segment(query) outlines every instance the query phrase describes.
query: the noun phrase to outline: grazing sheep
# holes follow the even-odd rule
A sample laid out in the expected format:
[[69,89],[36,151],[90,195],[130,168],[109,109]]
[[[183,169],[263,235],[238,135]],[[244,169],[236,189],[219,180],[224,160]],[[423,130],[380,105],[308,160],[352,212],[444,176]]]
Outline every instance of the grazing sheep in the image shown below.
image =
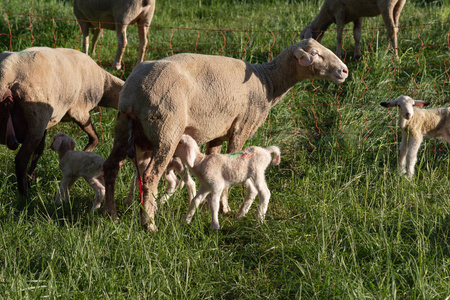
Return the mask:
[[393,42],[394,55],[397,56],[398,48],[397,36],[399,17],[406,0],[325,0],[325,1],[319,13],[313,21],[305,27],[301,33],[301,38],[312,38],[316,39],[320,42],[324,33],[332,23],[337,23],[337,40],[336,53],[339,57],[341,56],[344,25],[350,22],[354,22],[354,27],[353,31],[355,43],[355,52],[354,59],[357,60],[361,59],[361,47],[360,43],[362,23],[362,17],[373,17],[381,14],[387,28],[389,39]]
[[[164,173],[164,177],[168,184],[165,195],[164,193],[160,200],[163,205],[176,191],[177,187],[181,189],[186,185],[188,193],[189,202],[191,202],[196,193],[196,187],[195,183],[187,170],[181,161],[179,157],[173,157],[166,170]],[[131,184],[129,193],[124,203],[131,206],[135,190],[138,188],[138,182],[139,174],[137,171]],[[141,170],[147,166],[149,162],[149,159],[143,160],[138,159],[140,166]],[[176,177],[175,173],[181,177],[181,181]]]
[[[151,157],[150,162],[143,173],[143,204],[146,213],[141,214],[141,224],[151,231],[156,229],[154,222],[154,211],[158,182],[171,159],[182,134],[189,134],[200,144],[209,143],[209,153],[219,153],[223,141],[229,141],[227,151],[234,152],[241,150],[246,140],[253,135],[266,118],[270,109],[281,101],[290,88],[300,81],[313,78],[331,80],[337,83],[343,83],[348,75],[348,69],[336,55],[313,39],[307,39],[289,47],[268,63],[254,65],[244,61],[228,57],[196,54],[179,54],[152,62],[144,62],[138,65],[129,76],[121,93],[119,113],[116,118],[114,144],[112,151],[104,165],[106,189],[105,202],[105,213],[117,217],[114,199],[114,187],[120,164],[126,157],[129,136],[128,119],[134,124],[132,134],[137,151],[147,151]],[[226,188],[221,199],[224,208],[228,207]]]
[[121,62],[127,43],[126,30],[128,25],[137,23],[140,43],[139,46],[139,55],[137,60],[137,64],[144,60],[146,48],[148,42],[147,35],[154,14],[155,6],[155,0],[130,0],[126,1],[118,0],[74,0],[74,13],[79,23],[83,36],[83,50],[87,55],[89,47],[89,28],[93,26],[94,30],[92,45],[92,53],[95,53],[95,47],[102,29],[116,30],[118,42],[118,46],[113,64],[113,68],[118,70],[121,69]]
[[62,171],[63,175],[59,191],[55,199],[55,204],[61,204],[61,199],[66,202],[68,199],[68,193],[72,186],[78,178],[83,177],[86,181],[93,189],[96,195],[94,203],[91,212],[93,212],[100,207],[102,199],[104,198],[105,190],[103,167],[104,160],[103,157],[95,153],[82,151],[74,151],[75,145],[75,141],[71,138],[63,133],[57,133],[54,137],[53,141],[51,145],[51,149],[57,152],[60,160],[59,167]]
[[44,151],[46,130],[62,121],[74,121],[89,137],[89,142],[84,151],[92,151],[98,143],[99,139],[91,121],[89,111],[98,106],[118,108],[119,94],[124,82],[101,68],[87,55],[73,49],[55,49],[43,47],[35,47],[19,52],[4,52],[0,54],[0,143],[7,145],[9,149],[16,150],[20,142],[22,146],[15,157],[15,169],[19,192],[23,195],[28,190],[27,166],[32,156],[28,173],[33,179],[37,161]]
[[[237,184],[245,182],[247,190],[247,196],[238,213],[238,217],[243,217],[248,211],[256,195],[259,195],[260,201],[260,205],[257,214],[258,219],[263,223],[267,209],[270,197],[270,193],[265,180],[265,171],[271,161],[274,165],[278,165],[280,161],[280,149],[275,146],[264,148],[254,146],[244,149],[241,153],[223,154],[215,153],[208,155],[204,155],[193,138],[189,135],[183,134],[179,143],[175,151],[175,155],[180,157],[200,183],[198,193],[190,203],[188,212],[186,218],[186,222],[190,223],[197,207],[205,198],[211,192],[211,199],[209,205],[212,217],[212,229],[217,230],[220,228],[218,218],[218,214],[220,203],[220,198],[225,188]],[[275,153],[272,160],[271,153]]]
[[402,176],[405,172],[408,177],[414,176],[414,167],[416,163],[418,150],[424,137],[432,137],[442,139],[450,143],[450,108],[444,108],[424,109],[420,108],[431,104],[428,102],[420,100],[415,100],[408,96],[401,96],[395,100],[379,103],[385,107],[392,107],[397,106],[399,109],[399,117],[398,124],[402,131],[402,139],[400,147],[399,162],[399,172]]

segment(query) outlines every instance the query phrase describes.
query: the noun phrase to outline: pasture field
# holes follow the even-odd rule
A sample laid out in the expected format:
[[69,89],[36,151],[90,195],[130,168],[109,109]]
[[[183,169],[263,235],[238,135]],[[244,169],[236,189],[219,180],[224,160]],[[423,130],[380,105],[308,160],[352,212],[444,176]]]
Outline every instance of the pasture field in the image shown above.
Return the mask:
[[[246,145],[279,145],[283,152],[281,165],[268,167],[267,178],[272,195],[265,223],[260,225],[255,218],[256,202],[245,219],[236,219],[233,214],[219,216],[222,228],[216,235],[210,231],[210,211],[200,208],[189,227],[182,221],[187,209],[187,194],[185,190],[177,192],[167,205],[160,205],[156,217],[159,232],[150,234],[140,227],[138,200],[131,209],[123,205],[133,173],[132,164],[128,162],[120,171],[116,187],[116,199],[120,221],[114,222],[100,213],[88,214],[95,194],[82,179],[72,188],[70,201],[63,207],[56,207],[53,202],[62,175],[58,168],[57,154],[49,149],[51,139],[57,131],[65,131],[76,139],[78,151],[87,143],[87,137],[71,124],[61,124],[48,131],[47,147],[38,165],[37,179],[32,185],[26,208],[18,211],[18,196],[14,170],[14,152],[0,145],[0,299],[390,299],[450,299],[450,171],[449,146],[441,141],[427,140],[421,148],[414,178],[410,180],[399,176],[396,172],[400,131],[396,123],[397,109],[385,110],[379,103],[405,94],[431,101],[434,107],[449,105],[450,4],[448,0],[408,0],[400,18],[399,59],[392,59],[392,49],[387,49],[386,31],[381,18],[364,19],[362,37],[363,61],[352,62],[353,36],[351,23],[346,28],[344,48],[348,50],[345,61],[351,71],[348,80],[342,86],[318,80],[300,82],[287,94],[286,99],[272,110],[267,121]],[[253,63],[264,63],[299,39],[299,32],[316,16],[323,1],[313,0],[158,0],[150,34],[151,42],[146,58],[155,59],[181,52],[195,52],[243,58]],[[0,50],[18,51],[30,46],[81,48],[81,36],[69,0],[36,0],[22,1],[0,0]],[[114,110],[96,109],[91,113],[102,139],[95,151],[107,158],[113,143]],[[94,57],[106,69],[112,61],[116,48],[115,33],[106,31]],[[128,31],[129,44],[124,57],[125,69],[112,72],[125,80],[131,71],[137,55],[137,29],[131,25]],[[236,212],[243,199],[242,186],[230,189],[230,207]],[[321,43],[334,50],[336,44],[334,24],[325,35]]]

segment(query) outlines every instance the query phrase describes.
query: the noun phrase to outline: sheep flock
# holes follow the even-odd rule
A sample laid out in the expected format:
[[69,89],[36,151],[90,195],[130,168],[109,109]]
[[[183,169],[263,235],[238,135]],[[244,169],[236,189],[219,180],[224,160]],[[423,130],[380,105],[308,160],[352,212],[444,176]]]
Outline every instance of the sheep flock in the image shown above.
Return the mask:
[[[70,188],[79,177],[83,177],[96,193],[92,212],[100,208],[104,198],[103,214],[118,220],[115,201],[115,184],[124,161],[129,157],[136,166],[135,177],[126,179],[130,184],[130,192],[124,202],[131,206],[136,190],[140,193],[141,225],[150,232],[157,230],[155,219],[158,198],[161,203],[167,202],[177,189],[186,186],[188,193],[186,223],[190,223],[199,204],[206,200],[211,213],[213,230],[220,229],[218,218],[220,207],[225,214],[231,211],[228,201],[228,188],[235,184],[244,184],[247,192],[243,203],[236,215],[241,218],[246,215],[254,199],[259,196],[258,221],[263,222],[267,213],[271,194],[265,179],[265,170],[271,164],[279,165],[283,149],[273,146],[263,148],[255,145],[243,150],[244,145],[256,132],[266,119],[271,109],[282,101],[291,88],[301,81],[316,79],[342,84],[350,79],[348,67],[341,61],[343,28],[346,23],[354,22],[355,60],[361,59],[360,31],[363,17],[373,17],[381,14],[387,28],[389,41],[393,46],[394,56],[398,56],[398,30],[400,14],[406,0],[361,0],[357,6],[354,0],[326,0],[316,18],[301,31],[301,41],[287,47],[271,61],[260,64],[252,64],[243,60],[223,56],[183,53],[153,60],[145,60],[148,33],[155,10],[155,0],[130,1],[129,5],[123,5],[122,1],[113,0],[102,6],[99,1],[74,0],[73,10],[82,31],[83,51],[34,47],[15,52],[6,51],[0,54],[0,143],[12,150],[18,149],[15,159],[15,173],[21,201],[26,201],[31,181],[35,179],[35,168],[44,150],[47,129],[64,121],[73,121],[89,136],[89,142],[83,151],[74,151],[75,143],[72,138],[60,132],[54,136],[51,148],[58,153],[63,178],[54,202],[58,205],[68,200]],[[398,168],[401,175],[413,176],[419,148],[424,137],[435,137],[450,142],[450,112],[448,108],[423,109],[429,102],[413,99],[405,94],[397,99],[380,103],[385,107],[399,107],[399,126],[402,131]],[[89,56],[89,29],[93,29],[92,54],[103,29],[115,30],[118,42],[112,69],[120,70],[127,42],[126,27],[137,22],[140,45],[136,66],[125,82],[103,69]],[[91,120],[89,111],[98,106],[117,109],[112,150],[106,159],[92,152],[100,141]],[[331,23],[337,23],[336,52],[332,51],[320,44],[321,38]],[[158,185],[162,177],[168,184],[166,193],[158,196]],[[222,143],[227,143],[226,154],[221,154]],[[201,153],[199,145],[206,145],[206,154]],[[191,175],[199,182],[198,191]]]

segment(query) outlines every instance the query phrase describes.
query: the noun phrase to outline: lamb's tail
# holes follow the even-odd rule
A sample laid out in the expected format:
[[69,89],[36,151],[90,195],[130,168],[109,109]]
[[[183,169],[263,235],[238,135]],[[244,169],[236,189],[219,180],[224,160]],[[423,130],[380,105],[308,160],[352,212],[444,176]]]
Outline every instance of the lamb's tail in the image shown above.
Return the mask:
[[275,153],[274,154],[272,162],[274,165],[278,165],[280,163],[281,157],[281,153],[279,147],[275,146],[270,146],[265,148],[268,152],[273,153]]

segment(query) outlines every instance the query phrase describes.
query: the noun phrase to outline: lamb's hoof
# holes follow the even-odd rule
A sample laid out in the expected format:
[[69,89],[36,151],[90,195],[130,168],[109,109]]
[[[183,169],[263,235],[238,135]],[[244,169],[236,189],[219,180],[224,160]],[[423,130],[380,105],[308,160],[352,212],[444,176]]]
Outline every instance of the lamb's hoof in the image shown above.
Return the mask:
[[151,233],[156,232],[158,231],[157,226],[155,224],[151,223],[146,223],[148,224],[144,224],[143,226],[147,231]]
[[222,209],[222,213],[225,214],[229,214],[227,213],[231,212],[231,210],[229,206],[227,205],[225,206],[223,206]]

